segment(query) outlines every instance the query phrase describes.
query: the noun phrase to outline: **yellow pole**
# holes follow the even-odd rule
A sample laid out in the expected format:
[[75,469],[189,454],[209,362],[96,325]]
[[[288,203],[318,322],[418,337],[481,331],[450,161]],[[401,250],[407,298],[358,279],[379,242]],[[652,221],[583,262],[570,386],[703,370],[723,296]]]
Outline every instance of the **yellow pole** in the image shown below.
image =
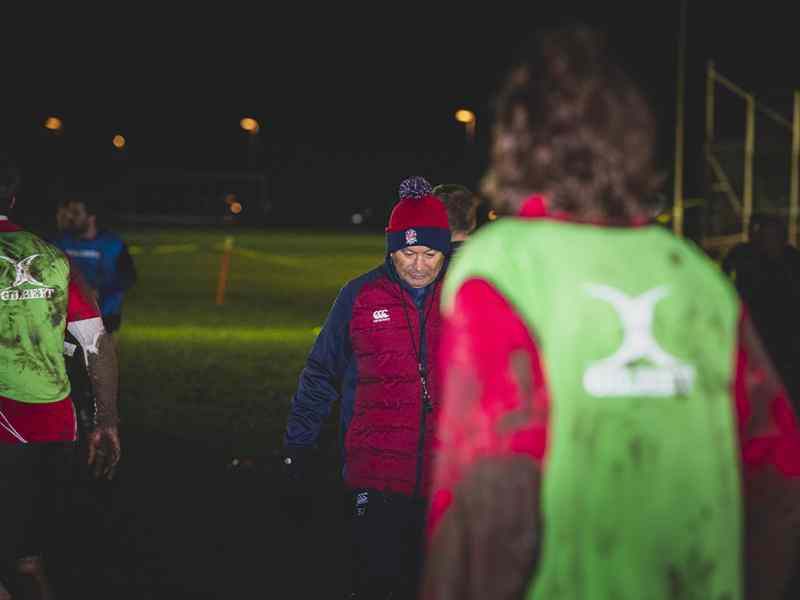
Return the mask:
[[747,106],[746,133],[743,202],[742,220],[743,228],[743,235],[747,240],[749,223],[753,210],[753,171],[754,149],[755,107],[755,100],[753,96],[748,94],[746,98]]
[[715,87],[715,70],[713,61],[708,61],[706,72],[706,87],[705,124],[706,128],[705,133],[705,145],[704,149],[705,155],[706,187],[706,192],[702,237],[704,238],[709,235],[709,212],[712,208],[711,199],[711,181],[714,176],[711,171],[712,165],[714,131]]
[[798,241],[798,215],[800,212],[800,91],[794,91],[794,98],[792,138],[792,153],[789,214],[789,242],[797,247]]
[[685,77],[684,67],[686,24],[686,0],[682,0],[680,10],[680,28],[678,44],[677,87],[676,110],[675,155],[674,180],[673,215],[673,230],[676,236],[683,236],[684,207],[683,188],[684,144],[684,99]]
[[233,247],[233,237],[225,237],[223,248],[223,253],[220,266],[216,296],[216,305],[220,306],[224,304],[224,298],[230,266],[230,259]]

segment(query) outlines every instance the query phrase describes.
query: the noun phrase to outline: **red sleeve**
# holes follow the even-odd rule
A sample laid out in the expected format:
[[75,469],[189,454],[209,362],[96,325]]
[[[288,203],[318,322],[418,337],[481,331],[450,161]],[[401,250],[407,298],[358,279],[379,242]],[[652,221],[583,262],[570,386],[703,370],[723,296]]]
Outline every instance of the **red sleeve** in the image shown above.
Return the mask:
[[800,433],[795,415],[785,390],[747,314],[744,310],[740,320],[734,389],[738,430],[741,448],[745,523],[745,557],[748,598],[780,598],[793,571],[800,531]]
[[469,280],[459,289],[450,315],[446,319],[439,367],[444,376],[444,398],[438,429],[440,447],[437,453],[428,527],[429,541],[424,598],[444,599],[499,598],[518,597],[528,584],[536,559],[540,529],[537,512],[541,464],[546,454],[549,399],[536,344],[524,322],[505,298],[484,280]]
[[70,271],[68,287],[67,321],[68,323],[101,316],[94,294],[86,283],[79,270],[70,262]]

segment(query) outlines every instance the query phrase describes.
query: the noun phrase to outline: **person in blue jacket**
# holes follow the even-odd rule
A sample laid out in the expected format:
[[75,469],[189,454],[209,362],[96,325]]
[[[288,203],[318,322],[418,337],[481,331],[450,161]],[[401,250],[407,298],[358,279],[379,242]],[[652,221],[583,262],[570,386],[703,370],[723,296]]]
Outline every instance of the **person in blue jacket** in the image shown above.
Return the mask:
[[136,268],[125,242],[119,235],[112,231],[98,228],[98,210],[90,197],[68,198],[60,204],[57,215],[57,224],[60,235],[53,242],[66,253],[82,273],[86,281],[94,290],[101,312],[106,331],[116,332],[121,326],[124,293],[133,286],[137,278]]

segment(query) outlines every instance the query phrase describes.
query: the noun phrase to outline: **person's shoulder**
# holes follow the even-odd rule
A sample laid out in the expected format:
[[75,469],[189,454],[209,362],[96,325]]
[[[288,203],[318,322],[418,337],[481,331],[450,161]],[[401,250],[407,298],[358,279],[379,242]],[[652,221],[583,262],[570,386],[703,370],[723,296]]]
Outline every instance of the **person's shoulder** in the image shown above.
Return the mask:
[[32,240],[38,253],[45,253],[50,256],[51,259],[58,259],[69,263],[69,259],[60,245],[54,241],[32,232],[25,230],[20,230],[21,234],[31,240]]
[[125,244],[124,240],[121,235],[116,232],[108,229],[104,229],[99,231],[96,239],[99,243],[103,243],[109,245],[121,246]]
[[726,255],[724,260],[731,261],[736,261],[751,257],[753,255],[754,251],[753,245],[749,242],[740,242],[732,247]]
[[388,277],[388,272],[384,264],[382,264],[346,282],[342,288],[342,292],[345,293],[355,294],[365,285],[383,278]]

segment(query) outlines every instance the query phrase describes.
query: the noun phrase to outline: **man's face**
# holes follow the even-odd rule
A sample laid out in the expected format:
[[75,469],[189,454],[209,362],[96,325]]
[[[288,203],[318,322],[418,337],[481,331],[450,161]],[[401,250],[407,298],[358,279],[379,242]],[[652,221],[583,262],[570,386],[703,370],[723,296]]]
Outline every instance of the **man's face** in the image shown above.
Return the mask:
[[76,202],[69,202],[64,206],[60,208],[57,217],[57,224],[59,229],[73,235],[78,236],[84,235],[88,232],[90,223],[90,218],[83,203],[75,201]]
[[425,246],[417,245],[404,248],[391,254],[395,268],[402,279],[413,288],[421,288],[425,287],[434,281],[438,275],[444,262],[444,253]]

